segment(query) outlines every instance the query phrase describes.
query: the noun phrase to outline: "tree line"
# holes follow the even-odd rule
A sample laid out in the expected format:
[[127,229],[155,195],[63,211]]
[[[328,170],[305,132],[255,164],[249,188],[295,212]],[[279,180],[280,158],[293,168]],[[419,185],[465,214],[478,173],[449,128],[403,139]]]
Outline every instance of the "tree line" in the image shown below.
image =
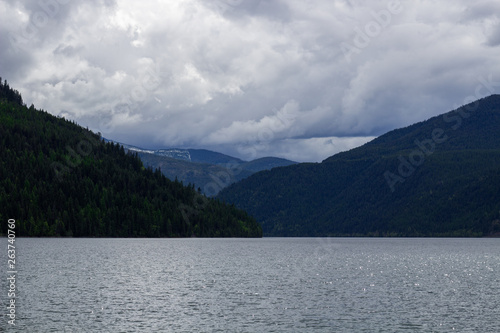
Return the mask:
[[[105,142],[100,135],[83,128],[72,121],[56,117],[43,110],[37,110],[32,104],[29,108],[24,104],[20,93],[11,88],[5,80],[0,87],[0,222],[11,218],[16,219],[16,235],[21,236],[123,237],[262,237],[262,229],[255,219],[245,212],[218,200],[207,198],[194,189],[193,185],[167,179],[158,169],[145,168],[137,154],[127,154],[121,145]],[[6,223],[0,223],[0,233],[6,233]]]
[[[360,147],[332,156],[321,163],[301,164],[255,174],[223,190],[217,197],[232,203],[253,215],[262,224],[265,236],[485,236],[500,235],[500,95],[492,95],[450,112],[407,127],[391,131]],[[399,177],[397,183],[386,177],[388,171]]]

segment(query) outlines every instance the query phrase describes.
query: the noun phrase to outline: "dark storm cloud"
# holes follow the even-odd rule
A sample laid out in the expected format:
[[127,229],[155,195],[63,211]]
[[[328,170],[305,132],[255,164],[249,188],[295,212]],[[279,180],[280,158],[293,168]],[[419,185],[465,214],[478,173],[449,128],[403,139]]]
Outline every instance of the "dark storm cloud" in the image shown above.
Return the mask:
[[0,0],[0,44],[1,75],[21,91],[26,102],[72,119],[112,139],[145,147],[183,147],[206,148],[233,154],[246,159],[274,154],[301,161],[319,161],[339,151],[351,148],[391,129],[423,120],[461,105],[468,96],[475,96],[476,86],[485,80],[495,82],[480,90],[478,98],[499,90],[500,72],[498,49],[500,34],[497,1],[439,3],[432,1],[285,1],[275,0],[97,1],[37,0],[20,2]]

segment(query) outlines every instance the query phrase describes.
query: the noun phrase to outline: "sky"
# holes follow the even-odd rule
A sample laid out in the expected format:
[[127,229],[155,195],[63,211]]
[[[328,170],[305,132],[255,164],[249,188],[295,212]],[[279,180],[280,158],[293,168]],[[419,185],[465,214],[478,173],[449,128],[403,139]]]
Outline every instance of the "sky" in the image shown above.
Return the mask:
[[338,152],[353,148],[393,129],[407,126],[454,109],[476,99],[500,92],[500,2],[496,0],[465,1],[405,0],[166,0],[162,1],[110,0],[0,0],[0,76],[21,93],[26,104],[74,121],[109,139],[145,148],[205,148],[248,160],[266,156],[276,156],[300,162],[318,162]]

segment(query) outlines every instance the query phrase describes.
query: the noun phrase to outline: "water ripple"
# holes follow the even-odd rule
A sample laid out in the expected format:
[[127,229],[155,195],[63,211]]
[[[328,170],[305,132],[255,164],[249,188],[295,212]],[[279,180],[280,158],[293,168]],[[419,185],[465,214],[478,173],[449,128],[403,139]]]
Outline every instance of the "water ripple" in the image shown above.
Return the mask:
[[[500,306],[500,243],[493,239],[291,239],[268,238],[252,240],[236,239],[21,239],[15,242],[19,248],[17,326],[8,330],[14,332],[134,332],[138,331],[181,332],[448,332],[500,332],[499,310]],[[1,288],[8,290],[6,279],[2,279]],[[2,293],[2,301],[7,304],[6,293]]]

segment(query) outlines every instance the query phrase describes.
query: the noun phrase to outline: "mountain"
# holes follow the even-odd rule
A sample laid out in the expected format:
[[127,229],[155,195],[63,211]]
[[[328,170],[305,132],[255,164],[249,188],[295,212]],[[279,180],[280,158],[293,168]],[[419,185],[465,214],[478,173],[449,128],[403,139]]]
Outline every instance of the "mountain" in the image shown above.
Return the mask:
[[[57,118],[46,112],[24,105],[21,95],[5,82],[0,84],[0,208],[0,220],[16,219],[16,236],[128,237],[262,237],[262,230],[255,220],[243,211],[214,199],[210,199],[200,194],[191,186],[183,186],[181,182],[168,180],[160,171],[145,167],[135,152],[126,153],[122,146],[105,141],[98,135],[62,118]],[[0,223],[0,233],[7,234],[7,223]]]
[[155,169],[159,168],[166,177],[172,180],[176,179],[186,184],[191,184],[200,189],[203,194],[210,196],[215,196],[220,190],[233,183],[248,177],[256,172],[267,170],[277,167],[292,165],[298,163],[284,159],[273,157],[266,157],[247,162],[237,158],[213,151],[201,149],[183,149],[173,148],[159,149],[155,150],[142,148],[105,139],[108,142],[113,142],[122,145],[126,151],[130,151],[138,154],[145,166]]
[[271,170],[272,168],[279,167],[288,166],[293,165],[298,163],[285,159],[273,157],[264,157],[262,158],[256,159],[245,163],[240,166],[244,169],[253,172],[253,173],[265,170]]
[[220,153],[202,149],[183,149],[175,148],[153,149],[147,149],[107,139],[103,139],[107,142],[111,142],[122,145],[127,151],[129,151],[146,154],[151,154],[156,156],[165,157],[192,162],[209,164],[220,165],[230,163],[244,163],[243,160]]
[[207,150],[203,149],[188,149],[191,156],[191,161],[198,163],[204,163],[216,165],[237,164],[241,164],[245,162],[240,159],[220,153]]
[[493,95],[417,124],[389,132],[360,147],[334,155],[321,163],[299,164],[257,173],[221,191],[218,197],[248,211],[262,224],[265,236],[483,236],[500,234],[500,95]]
[[186,184],[192,184],[195,188],[199,188],[204,195],[212,196],[216,195],[220,190],[230,184],[249,176],[254,173],[244,170],[240,170],[240,172],[236,172],[223,166],[214,164],[190,162],[189,161],[156,155],[147,153],[140,153],[138,154],[144,165],[155,169],[159,168],[166,177],[172,180],[176,179]]

